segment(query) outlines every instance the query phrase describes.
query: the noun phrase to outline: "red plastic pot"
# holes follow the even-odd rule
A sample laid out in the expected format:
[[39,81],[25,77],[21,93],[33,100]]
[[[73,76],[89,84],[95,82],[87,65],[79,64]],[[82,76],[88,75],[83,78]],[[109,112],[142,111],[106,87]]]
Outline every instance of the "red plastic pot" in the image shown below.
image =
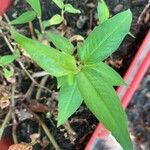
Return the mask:
[[8,139],[4,139],[0,140],[0,150],[8,150],[9,146],[12,145],[12,140]]
[[[137,53],[128,70],[124,77],[124,79],[127,83],[129,85],[128,87],[124,87],[122,86],[117,89],[117,92],[121,100],[122,105],[124,109],[125,109],[131,100],[132,97],[139,85],[145,74],[150,66],[150,31],[149,31],[140,48]],[[95,150],[98,142],[101,140],[107,141],[105,140],[109,139],[110,141],[110,133],[102,124],[98,124],[94,132],[85,149],[86,150]],[[112,144],[112,141],[114,142],[114,139],[110,142],[108,140],[109,144]],[[116,141],[115,142],[115,143],[119,144]],[[111,145],[110,146],[111,148]]]
[[12,0],[0,0],[0,16],[4,14],[9,7],[11,3]]
[[[13,0],[0,0],[0,16],[2,16],[6,11],[9,7],[12,1]],[[1,139],[0,142],[0,150],[8,150],[9,146],[12,145],[12,140],[8,138],[9,139]]]

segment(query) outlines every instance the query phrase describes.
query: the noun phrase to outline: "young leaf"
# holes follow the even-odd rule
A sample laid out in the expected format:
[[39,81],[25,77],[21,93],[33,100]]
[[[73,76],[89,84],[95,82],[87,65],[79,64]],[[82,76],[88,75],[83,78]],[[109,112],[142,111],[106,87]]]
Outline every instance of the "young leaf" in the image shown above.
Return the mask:
[[65,8],[64,7],[64,5],[63,0],[51,0],[61,9]]
[[17,24],[22,24],[27,23],[34,20],[36,17],[36,13],[33,11],[29,11],[22,14],[22,15],[18,17],[14,20],[9,23],[12,24],[14,25]]
[[71,56],[67,54],[59,52],[59,51],[51,47],[49,47],[35,40],[30,39],[20,34],[14,30],[11,30],[11,32],[12,36],[15,40],[22,48],[26,50],[26,52],[30,55],[33,60],[37,62],[37,64],[41,67],[46,71],[52,75],[57,77],[66,75],[71,73],[72,72],[76,72],[77,70],[75,61],[74,57]]
[[28,3],[33,9],[37,14],[39,18],[40,16],[41,18],[41,9],[40,0],[26,0]]
[[62,77],[57,77],[57,88],[59,89],[63,84],[66,79],[66,76],[60,76]]
[[124,38],[128,33],[130,28],[132,19],[132,15],[130,10],[126,10],[128,11],[125,11],[116,15],[110,19],[109,19],[106,21],[101,25],[100,25],[93,30],[85,41],[82,47],[78,50],[79,56],[81,61],[88,63],[93,63],[104,60],[106,58],[112,54],[119,46]]
[[113,69],[106,64],[102,62],[100,62],[95,64],[87,66],[86,67],[85,69],[88,69],[95,70],[99,76],[100,76],[104,79],[106,79],[104,80],[110,84],[110,85],[115,86],[124,85],[125,83],[121,76]]
[[57,14],[53,16],[50,20],[44,21],[43,22],[45,28],[53,25],[57,25],[63,22],[64,18],[58,14]]
[[98,17],[101,24],[106,21],[109,17],[109,10],[104,0],[99,0],[97,8],[98,13]]
[[70,4],[65,4],[65,8],[64,11],[67,12],[75,14],[80,14],[81,13],[80,10],[79,10],[75,8]]
[[3,74],[5,78],[9,78],[13,76],[13,71],[11,70],[6,69],[8,68],[3,68]]
[[2,67],[8,65],[13,62],[13,61],[19,57],[19,55],[20,54],[16,53],[12,55],[7,55],[0,57],[0,66]]
[[80,92],[84,100],[84,101],[88,107],[97,118],[100,121],[104,124],[106,128],[110,130],[112,134],[117,140],[120,143],[124,150],[133,150],[132,144],[129,135],[127,125],[127,118],[125,112],[124,112],[118,97],[116,94],[115,90],[100,77],[95,71],[91,70],[82,70],[77,76],[77,84]]
[[74,83],[70,86],[67,82],[66,80],[65,84],[64,82],[61,88],[59,93],[58,104],[58,122],[57,126],[59,126],[65,123],[72,114],[78,109],[82,102],[82,98],[78,89],[76,81],[74,79]]
[[47,35],[51,41],[55,46],[55,47],[68,54],[72,55],[74,48],[74,47],[70,41],[66,38],[58,34],[57,34],[50,32],[46,32]]

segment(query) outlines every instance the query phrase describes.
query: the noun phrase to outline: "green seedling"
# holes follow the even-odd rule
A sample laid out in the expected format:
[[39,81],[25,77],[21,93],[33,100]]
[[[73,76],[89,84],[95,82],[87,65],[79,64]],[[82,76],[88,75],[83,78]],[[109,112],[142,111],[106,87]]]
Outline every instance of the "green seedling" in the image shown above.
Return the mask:
[[104,0],[98,0],[97,13],[98,11],[98,18],[101,24],[106,21],[109,17],[110,16],[108,7],[107,6]]
[[[130,28],[132,19],[132,14],[130,10],[125,11],[116,15],[109,19],[109,11],[104,1],[105,0],[100,0],[98,6],[98,11],[99,19],[101,24],[94,28],[82,45],[77,47],[77,56],[73,55],[76,48],[68,39],[58,34],[56,34],[46,30],[44,34],[49,41],[53,43],[54,47],[48,46],[45,45],[36,40],[30,39],[19,33],[14,29],[12,27],[11,32],[12,36],[18,45],[20,47],[24,49],[37,64],[51,75],[57,77],[58,87],[60,90],[58,100],[58,121],[57,126],[64,124],[68,119],[80,106],[83,101],[92,112],[96,116],[98,120],[104,124],[107,129],[111,131],[112,134],[121,145],[124,150],[131,150],[133,149],[131,140],[128,131],[128,124],[127,117],[122,107],[119,99],[113,87],[114,86],[125,85],[125,83],[118,73],[111,68],[103,62],[106,58],[110,56],[113,52],[117,50],[125,36],[129,33]],[[61,0],[52,0],[61,10],[61,14],[56,14],[49,20],[44,22],[45,27],[60,24],[64,19],[64,12],[75,13],[80,13],[80,11],[76,9],[70,4],[66,4]],[[26,0],[34,10],[27,12],[15,20],[10,23],[13,24],[20,24],[28,22],[33,20],[35,16],[41,19],[41,8],[39,0],[30,0]],[[4,64],[4,66],[13,61],[16,58],[8,57],[8,63]],[[41,36],[39,32],[37,31],[39,36]],[[3,59],[0,59],[3,63]]]
[[64,13],[81,14],[79,13],[81,13],[80,10],[79,10],[75,8],[70,4],[65,4],[63,0],[52,0],[61,10],[61,14],[57,14],[53,16],[52,17],[51,19],[43,21],[44,26],[45,28],[50,26],[55,25],[61,24],[64,20]]
[[12,70],[8,70],[6,67],[9,65],[20,56],[19,51],[17,51],[12,55],[7,55],[0,57],[0,68],[1,66],[3,70],[3,74],[5,78],[9,78],[9,77],[13,76],[13,71]]
[[[26,51],[30,56],[37,64],[51,75],[56,77],[58,82],[58,86],[60,90],[58,101],[58,126],[59,126],[66,122],[71,115],[77,110],[83,101],[96,117],[100,121],[104,124],[106,128],[110,130],[112,134],[121,145],[124,150],[131,150],[133,149],[129,134],[128,132],[127,119],[126,115],[122,107],[118,97],[113,87],[124,84],[123,80],[118,73],[117,73],[111,68],[102,62],[104,60],[112,54],[120,45],[125,36],[129,33],[130,28],[132,19],[132,15],[130,9],[114,16],[108,20],[108,15],[103,19],[102,24],[97,26],[89,35],[85,41],[82,46],[78,47],[76,58],[73,54],[75,49],[73,45],[67,38],[63,37],[58,34],[51,33],[50,31],[46,31],[45,34],[50,40],[54,45],[56,47],[47,46],[39,42],[39,41],[28,38],[22,35],[15,30],[11,29],[12,36],[18,45]],[[52,0],[63,12],[67,11],[68,12],[74,11],[72,7],[68,4],[64,4],[64,2],[59,0]],[[34,10],[39,17],[41,14],[39,10],[33,7]],[[30,6],[32,3],[34,1],[30,1]],[[57,16],[55,19],[57,20]]]

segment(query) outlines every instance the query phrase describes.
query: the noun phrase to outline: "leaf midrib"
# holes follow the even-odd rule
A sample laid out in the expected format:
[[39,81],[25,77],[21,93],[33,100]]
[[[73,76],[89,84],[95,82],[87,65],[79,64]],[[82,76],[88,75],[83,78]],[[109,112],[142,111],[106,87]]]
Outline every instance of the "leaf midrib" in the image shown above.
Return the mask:
[[[99,96],[100,97],[101,97],[98,91],[95,87],[90,81],[86,75],[87,74],[83,73],[88,81],[89,81],[89,85],[90,83],[91,85]],[[105,106],[105,107],[108,111],[109,112],[110,112],[108,107],[107,106],[103,100],[100,101],[104,104],[106,105],[102,105],[104,106]],[[112,114],[111,116],[111,112],[110,115],[110,116],[113,121],[116,127],[117,125],[117,124],[115,120],[114,121]]]
[[111,31],[113,32],[109,32],[111,33],[107,35],[109,36],[107,36],[100,42],[96,48],[92,50],[90,54],[87,58],[87,59],[84,60],[88,60],[91,55],[93,55],[93,54],[96,50],[97,49],[107,40],[109,40],[107,39],[111,37],[111,36],[118,28],[120,26],[125,22],[128,17],[128,16],[124,19],[122,19],[124,20],[120,22],[118,26],[114,28],[115,29]]

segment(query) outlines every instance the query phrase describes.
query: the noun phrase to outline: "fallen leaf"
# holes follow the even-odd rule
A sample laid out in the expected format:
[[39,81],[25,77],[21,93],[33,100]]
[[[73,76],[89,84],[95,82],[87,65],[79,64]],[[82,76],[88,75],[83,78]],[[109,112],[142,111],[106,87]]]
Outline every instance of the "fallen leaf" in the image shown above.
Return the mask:
[[32,103],[28,106],[30,110],[37,113],[39,112],[43,113],[41,112],[45,113],[43,112],[48,112],[49,110],[49,108],[41,103],[35,102],[36,103]]
[[30,135],[31,141],[31,143],[34,143],[39,139],[40,135],[39,133],[34,133]]
[[2,109],[7,108],[10,104],[9,95],[4,91],[0,90],[0,108]]
[[14,144],[10,146],[8,150],[33,150],[33,148],[31,144],[23,143],[19,143],[21,144]]

